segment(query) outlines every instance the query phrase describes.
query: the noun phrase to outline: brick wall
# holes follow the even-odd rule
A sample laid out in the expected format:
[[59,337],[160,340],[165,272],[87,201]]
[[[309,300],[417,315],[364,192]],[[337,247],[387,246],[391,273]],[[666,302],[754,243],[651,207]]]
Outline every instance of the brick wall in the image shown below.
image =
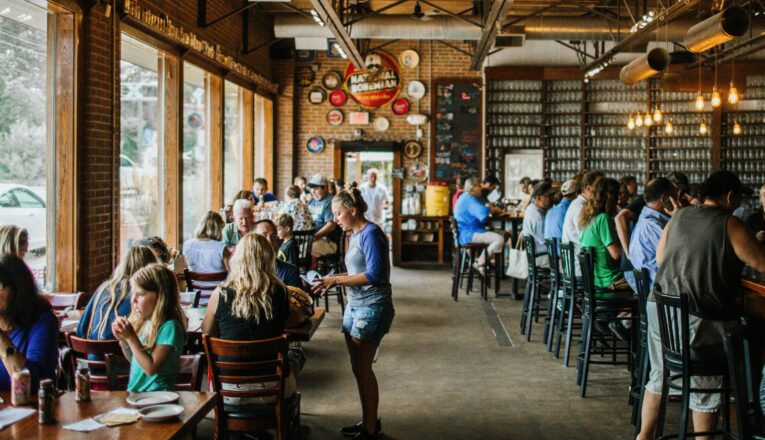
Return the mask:
[[[399,141],[413,139],[415,135],[415,128],[407,123],[404,116],[393,115],[390,105],[370,111],[370,123],[375,117],[384,116],[390,121],[390,128],[384,132],[376,132],[372,125],[364,126],[350,126],[348,122],[349,112],[363,110],[349,97],[348,102],[340,108],[345,115],[345,120],[339,127],[331,127],[326,121],[326,113],[334,108],[328,101],[318,105],[309,104],[307,97],[310,88],[321,87],[321,79],[328,71],[343,73],[347,64],[347,60],[326,58],[326,52],[317,52],[314,62],[297,62],[298,66],[319,63],[320,68],[311,86],[303,88],[297,86],[295,92],[299,94],[296,108],[290,109],[297,112],[298,125],[295,138],[297,156],[297,169],[292,173],[308,177],[317,172],[321,172],[328,176],[332,174],[335,144],[339,149],[339,141],[352,140],[354,128],[362,128],[365,140]],[[414,69],[401,68],[402,91],[400,96],[406,97],[405,88],[410,81],[420,80],[426,86],[426,96],[418,102],[409,99],[411,106],[410,113],[422,113],[432,117],[430,109],[432,86],[432,80],[440,78],[480,78],[480,73],[467,70],[471,59],[466,55],[437,42],[423,41],[401,41],[388,45],[383,49],[397,59],[401,52],[407,49],[414,49],[420,54],[420,65]],[[306,141],[313,135],[321,135],[328,145],[322,153],[314,154],[307,151],[305,147]],[[280,136],[278,142],[279,163],[286,151],[292,151],[292,137]],[[421,160],[426,163],[429,154],[430,134],[430,124],[422,127],[424,131],[422,141],[424,148]],[[285,176],[280,173],[288,171],[285,163],[278,169],[279,183],[287,182],[291,176]],[[291,110],[281,108],[280,116],[289,114]],[[458,47],[468,50],[468,46],[462,43],[454,42]]]
[[[239,14],[228,18],[204,29],[197,29],[197,0],[141,0],[140,3],[155,12],[167,14],[178,24],[189,30],[193,30],[199,37],[220,45],[228,54],[235,55],[239,53],[242,47],[242,21]],[[249,10],[251,14],[249,29],[250,34],[249,47],[256,47],[273,39],[273,21],[271,17],[258,11],[258,7],[254,7]],[[259,50],[240,57],[239,61],[270,79],[272,78],[271,63],[268,46],[264,46]],[[207,5],[206,20],[209,22],[241,7],[243,2],[239,0],[206,0]]]
[[293,167],[293,117],[294,79],[295,61],[291,59],[287,60],[273,60],[274,77],[279,79],[279,90],[275,102],[275,151],[273,192],[278,196],[282,195],[287,186],[291,185],[294,172]]
[[119,86],[111,77],[113,71],[119,76],[119,34],[112,31],[112,21],[103,14],[104,8],[97,4],[83,19],[81,37],[84,57],[81,70],[83,90],[79,95],[82,101],[80,105],[78,154],[79,238],[78,288],[90,294],[99,284],[110,275],[116,256],[113,252],[117,238],[118,228],[113,229],[113,225],[119,225],[119,190],[112,190],[119,187],[117,167],[114,161],[114,154],[119,154],[119,121],[113,126],[113,115],[119,113],[119,99],[112,100],[114,93],[119,93]]

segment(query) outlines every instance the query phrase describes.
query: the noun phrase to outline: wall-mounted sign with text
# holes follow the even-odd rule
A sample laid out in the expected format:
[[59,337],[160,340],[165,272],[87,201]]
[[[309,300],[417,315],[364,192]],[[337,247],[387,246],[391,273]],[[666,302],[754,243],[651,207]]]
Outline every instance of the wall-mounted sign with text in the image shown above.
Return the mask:
[[376,51],[365,56],[365,69],[359,69],[349,62],[344,74],[344,87],[350,96],[359,104],[367,108],[376,108],[390,103],[398,96],[401,89],[400,69],[396,60],[390,55],[383,51]]

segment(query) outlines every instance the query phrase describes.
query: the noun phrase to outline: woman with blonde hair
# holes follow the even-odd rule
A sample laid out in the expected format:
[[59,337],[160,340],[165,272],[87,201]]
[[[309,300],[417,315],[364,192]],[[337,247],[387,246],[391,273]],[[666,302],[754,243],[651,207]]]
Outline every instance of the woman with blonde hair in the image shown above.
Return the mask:
[[132,300],[131,301],[132,311],[129,319],[118,317],[112,325],[112,330],[119,341],[124,355],[131,363],[127,392],[167,391],[172,390],[180,368],[180,357],[184,348],[187,320],[180,305],[176,278],[173,272],[160,264],[156,263],[141,269],[131,277]]
[[22,259],[23,259],[29,248],[29,236],[27,230],[14,225],[8,225],[0,227],[0,255],[15,255]]
[[345,259],[348,273],[326,276],[313,285],[312,289],[315,294],[323,294],[336,286],[348,286],[348,303],[344,313],[342,327],[361,401],[362,411],[362,422],[339,429],[342,434],[357,439],[375,439],[381,431],[381,422],[378,417],[379,397],[378,383],[372,367],[377,350],[383,338],[390,330],[395,313],[393,305],[390,278],[389,242],[385,234],[378,225],[367,220],[364,215],[367,210],[367,205],[358,187],[338,192],[331,202],[334,220],[343,231],[352,231]]
[[[202,332],[208,335],[228,340],[250,341],[274,338],[283,334],[289,314],[289,301],[286,287],[277,276],[275,253],[267,238],[257,233],[249,233],[240,240],[231,259],[229,277],[212,293],[202,325]],[[287,362],[288,370],[284,397],[290,399],[296,392],[294,373]],[[263,398],[224,398],[225,404],[267,403]],[[224,384],[224,389],[244,389],[235,384]],[[294,401],[288,400],[288,405]]]
[[[196,227],[194,234],[194,238],[186,241],[183,246],[183,251],[189,270],[194,272],[209,273],[222,272],[227,270],[227,264],[229,256],[226,246],[222,241],[222,232],[225,224],[221,216],[217,213],[213,211],[208,211],[202,218]],[[215,287],[218,282],[212,282],[211,287]]]
[[112,329],[112,323],[118,317],[124,317],[129,315],[131,310],[131,299],[130,278],[141,269],[153,263],[157,263],[157,259],[150,248],[142,246],[137,246],[128,250],[113,273],[110,279],[100,285],[86,306],[76,331],[77,337],[99,340],[111,340],[115,339]]

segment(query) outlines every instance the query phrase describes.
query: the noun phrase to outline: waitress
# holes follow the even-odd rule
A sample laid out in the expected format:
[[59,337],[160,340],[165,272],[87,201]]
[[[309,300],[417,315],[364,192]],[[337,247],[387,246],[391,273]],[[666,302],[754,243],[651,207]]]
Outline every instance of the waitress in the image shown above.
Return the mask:
[[378,417],[379,392],[377,380],[372,368],[377,349],[383,337],[390,329],[394,315],[390,277],[389,243],[385,234],[379,226],[366,220],[364,214],[368,207],[357,187],[337,192],[332,201],[334,220],[344,231],[353,231],[345,259],[348,273],[324,277],[313,285],[314,294],[324,293],[336,286],[348,286],[348,306],[344,309],[343,330],[360,396],[363,415],[362,422],[341,429],[341,434],[358,439],[375,439],[381,431],[381,423]]

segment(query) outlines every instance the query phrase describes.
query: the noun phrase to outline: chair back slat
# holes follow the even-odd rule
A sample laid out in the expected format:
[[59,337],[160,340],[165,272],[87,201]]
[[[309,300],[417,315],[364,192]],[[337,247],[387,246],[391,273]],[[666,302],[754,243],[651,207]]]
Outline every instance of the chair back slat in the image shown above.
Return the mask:
[[[222,383],[232,383],[258,385],[267,388],[273,386],[273,381],[278,381],[280,391],[283,391],[287,358],[287,340],[285,335],[276,338],[254,341],[231,341],[203,335],[203,342],[208,360],[208,365],[213,381],[213,391],[222,391]],[[243,392],[239,390],[226,390],[235,393]]]
[[198,354],[184,355],[180,355],[180,367],[174,388],[177,391],[201,391],[202,380],[204,376],[204,370],[206,366],[206,357],[204,353],[196,353]]
[[583,247],[581,253],[578,255],[582,274],[582,287],[585,295],[584,297],[587,303],[594,305],[596,289],[594,283],[594,261],[592,247]]
[[455,217],[451,215],[449,219],[450,223],[451,231],[452,233],[453,245],[455,249],[459,247],[460,243],[459,242],[459,236],[458,225]]
[[61,293],[55,292],[53,293],[41,293],[50,303],[54,311],[61,311],[70,307],[75,310],[83,309],[85,305],[85,297],[83,292],[67,293]]
[[[95,384],[102,384],[108,386],[109,390],[121,390],[127,385],[129,366],[123,355],[118,340],[95,340],[80,338],[72,334],[67,334],[67,341],[71,351],[72,372],[76,374],[77,369],[79,365],[87,365],[90,371],[91,382]],[[88,355],[96,355],[103,358],[103,360],[96,359],[90,360]],[[106,372],[100,375],[99,372]]]
[[659,327],[664,361],[673,370],[681,369],[685,365],[689,365],[690,359],[689,346],[690,346],[688,330],[689,326],[688,297],[684,294],[677,295],[655,292],[655,297],[659,321]]
[[559,247],[558,239],[556,238],[546,239],[545,241],[549,263],[550,271],[551,282],[556,286],[558,286],[558,281],[560,277],[560,260],[558,247]]
[[530,236],[521,236],[528,262],[528,267],[529,277],[536,273],[536,258],[535,245],[534,238]]
[[640,270],[634,270],[633,273],[637,289],[640,318],[641,322],[646,322],[646,304],[650,291],[650,277],[647,269],[644,268]]
[[311,251],[314,239],[314,235],[312,231],[294,231],[293,235],[298,251],[298,258],[297,265],[301,272],[306,272],[311,265],[312,260]]

